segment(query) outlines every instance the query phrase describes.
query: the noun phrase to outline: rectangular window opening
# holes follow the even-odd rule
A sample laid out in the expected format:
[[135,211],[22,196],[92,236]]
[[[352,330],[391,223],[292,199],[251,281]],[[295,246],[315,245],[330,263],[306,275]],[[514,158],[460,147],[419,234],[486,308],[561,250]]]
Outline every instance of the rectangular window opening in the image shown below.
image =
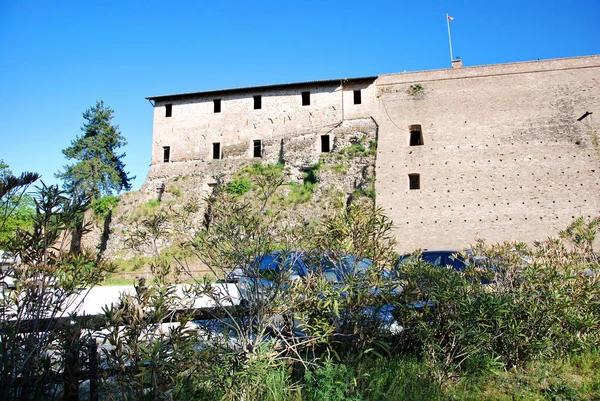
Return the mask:
[[220,113],[221,111],[221,99],[213,99],[214,107],[214,113]]
[[165,117],[172,117],[172,104],[165,104]]
[[354,105],[361,104],[362,101],[361,96],[361,90],[354,90]]
[[326,153],[330,152],[330,136],[328,135],[322,135],[321,138],[321,151],[322,153]]
[[213,143],[213,159],[221,159],[221,148],[220,143],[216,142],[218,143]]
[[410,146],[420,146],[424,144],[422,132],[421,125],[411,125],[410,127],[409,125],[410,139]]
[[309,91],[305,91],[301,93],[302,97],[302,106],[306,106],[310,105],[310,93]]
[[262,157],[262,140],[254,140],[253,143],[253,157],[258,158]]
[[418,174],[410,174],[408,175],[409,179],[409,189],[412,190],[419,190],[420,188],[420,175]]
[[170,146],[164,146],[163,149],[163,162],[165,162],[166,163],[170,161]]
[[255,95],[254,98],[254,109],[261,109],[262,107],[262,96],[260,95]]

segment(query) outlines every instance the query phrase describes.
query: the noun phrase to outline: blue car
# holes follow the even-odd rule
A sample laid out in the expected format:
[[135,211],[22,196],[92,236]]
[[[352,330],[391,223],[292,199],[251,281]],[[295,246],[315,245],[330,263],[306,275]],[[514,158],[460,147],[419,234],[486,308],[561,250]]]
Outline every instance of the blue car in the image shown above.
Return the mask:
[[[249,304],[255,302],[267,302],[280,291],[284,291],[289,283],[313,275],[322,274],[323,278],[336,286],[342,285],[348,282],[350,276],[357,278],[366,277],[373,264],[368,258],[360,258],[354,255],[335,255],[329,252],[319,256],[310,256],[300,251],[276,251],[271,253],[257,256],[246,268],[234,270],[228,275],[228,279],[237,282],[242,304]],[[370,317],[377,318],[391,333],[399,333],[403,328],[396,323],[392,315],[395,306],[389,305],[381,307],[365,307],[364,314]],[[370,294],[380,294],[383,290],[379,288],[369,288]],[[391,274],[388,270],[382,273],[382,278],[390,278]]]

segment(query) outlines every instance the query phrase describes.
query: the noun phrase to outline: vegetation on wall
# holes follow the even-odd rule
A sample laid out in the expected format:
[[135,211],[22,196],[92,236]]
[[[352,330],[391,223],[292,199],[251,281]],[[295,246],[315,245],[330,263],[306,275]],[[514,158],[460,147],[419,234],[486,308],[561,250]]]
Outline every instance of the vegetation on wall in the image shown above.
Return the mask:
[[90,206],[94,214],[97,219],[102,220],[113,210],[120,201],[120,197],[115,195],[107,195],[93,201]]

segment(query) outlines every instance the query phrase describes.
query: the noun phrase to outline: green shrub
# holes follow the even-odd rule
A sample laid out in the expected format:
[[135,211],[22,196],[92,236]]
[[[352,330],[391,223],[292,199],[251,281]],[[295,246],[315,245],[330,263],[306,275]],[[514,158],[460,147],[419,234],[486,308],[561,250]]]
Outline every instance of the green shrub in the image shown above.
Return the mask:
[[305,183],[307,184],[300,184],[293,182],[289,183],[290,191],[287,197],[280,199],[284,205],[297,204],[302,204],[308,202],[312,199],[312,195],[315,184]]
[[248,192],[251,188],[251,183],[249,179],[245,177],[241,177],[234,180],[228,183],[226,187],[227,191],[237,196],[241,196]]
[[[591,266],[577,262],[576,253],[569,251],[557,240],[548,240],[532,251],[522,244],[508,243],[490,247],[481,243],[475,247],[468,268],[461,272],[432,266],[422,262],[403,264],[401,274],[407,279],[397,310],[399,320],[412,329],[402,332],[403,346],[417,348],[427,361],[433,374],[441,383],[456,375],[498,371],[504,368],[519,367],[532,360],[548,358],[595,349],[600,343],[600,309],[598,305],[599,277],[588,273]],[[429,307],[414,308],[415,304],[424,305]]]
[[251,166],[252,167],[247,167],[242,170],[242,172],[247,173],[254,176],[279,175],[282,173],[285,168],[282,163],[272,164],[263,165],[262,163],[258,162]]
[[362,156],[366,156],[367,154],[367,149],[361,144],[354,144],[340,150],[340,153],[344,154],[351,158]]
[[323,366],[312,370],[307,370],[304,377],[306,400],[311,401],[332,401],[361,400],[362,398],[356,389],[356,384],[353,369],[344,364],[335,364],[328,358]]
[[105,218],[108,213],[114,209],[120,200],[120,196],[112,195],[107,195],[103,197],[95,200],[91,203],[91,209],[92,209],[96,218],[101,220]]

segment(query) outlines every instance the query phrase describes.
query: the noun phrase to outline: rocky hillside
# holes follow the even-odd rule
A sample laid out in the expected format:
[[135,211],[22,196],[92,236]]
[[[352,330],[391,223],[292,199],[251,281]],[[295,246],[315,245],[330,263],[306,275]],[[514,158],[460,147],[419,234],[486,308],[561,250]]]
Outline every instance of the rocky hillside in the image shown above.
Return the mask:
[[[277,212],[290,224],[300,221],[318,220],[324,215],[333,213],[349,203],[360,199],[368,201],[374,201],[375,163],[378,128],[373,119],[345,120],[333,127],[323,127],[311,133],[300,133],[280,138],[276,137],[264,142],[263,158],[234,157],[215,160],[163,164],[152,166],[146,182],[140,191],[123,194],[110,213],[89,213],[88,217],[93,223],[93,230],[85,235],[83,243],[87,247],[102,247],[105,257],[117,261],[129,261],[140,269],[143,264],[143,256],[151,249],[135,249],[129,238],[143,218],[161,210],[173,210],[192,204],[199,205],[193,224],[200,226],[204,218],[206,200],[217,188],[229,191],[243,200],[254,200],[257,195],[253,186],[253,178],[259,169],[269,166],[280,170],[285,179],[269,201],[267,213]],[[324,133],[332,138],[331,152],[322,153],[316,150],[315,144]],[[165,249],[172,244],[159,242],[158,248]],[[121,267],[129,264],[121,262]]]

